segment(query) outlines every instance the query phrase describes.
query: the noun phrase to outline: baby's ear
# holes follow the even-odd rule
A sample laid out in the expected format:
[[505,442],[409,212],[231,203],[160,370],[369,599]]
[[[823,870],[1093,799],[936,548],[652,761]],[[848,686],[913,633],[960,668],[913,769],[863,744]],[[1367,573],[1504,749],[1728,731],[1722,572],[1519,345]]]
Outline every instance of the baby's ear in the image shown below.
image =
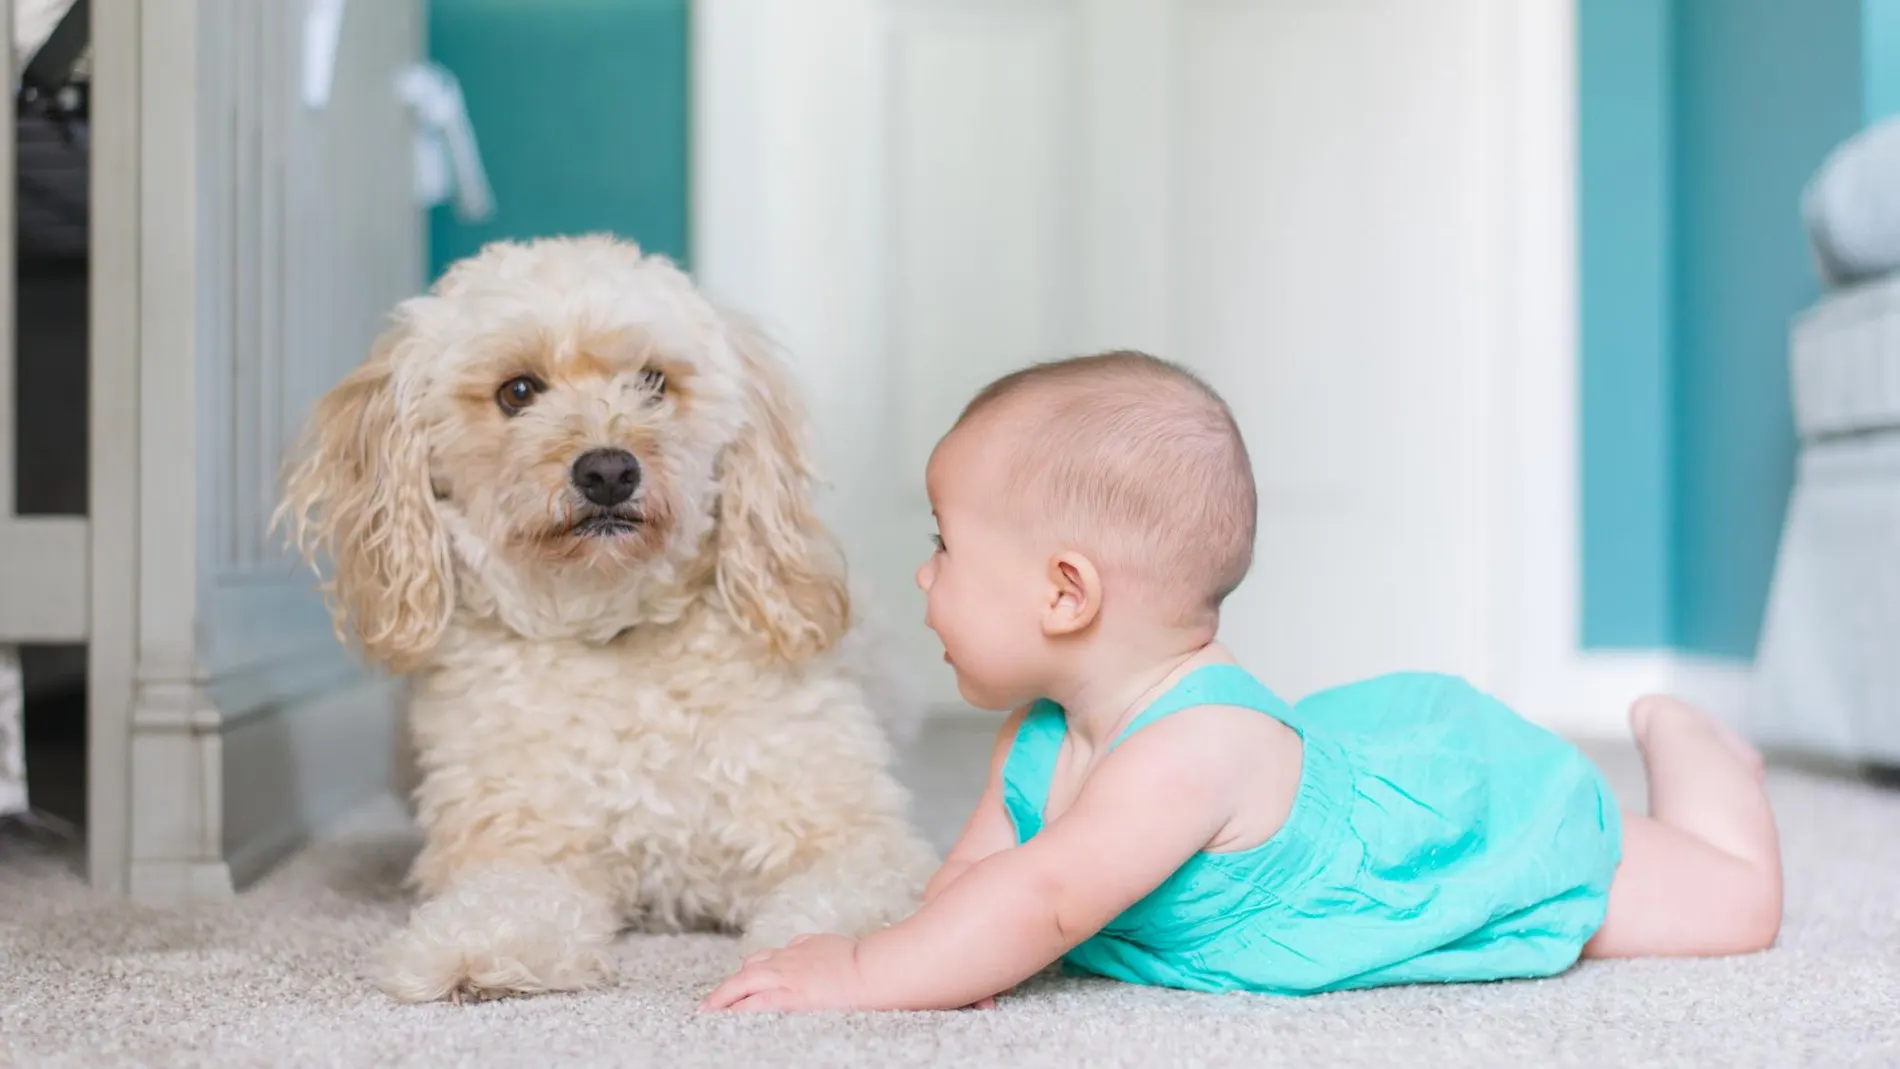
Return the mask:
[[716,576],[718,591],[732,617],[786,660],[800,661],[832,647],[850,626],[851,603],[836,545],[813,511],[805,410],[796,388],[762,332],[730,316],[724,324],[723,337],[740,359],[744,425],[720,457]]
[[353,631],[368,660],[398,673],[412,669],[439,637],[453,613],[450,541],[436,514],[428,468],[428,449],[414,399],[401,389],[401,372],[420,344],[401,324],[379,337],[369,358],[321,398],[315,406],[286,474],[286,492],[272,524],[288,522],[288,541],[318,573],[320,557],[329,557],[335,574],[322,586],[339,639],[347,643]]
[[1099,572],[1090,558],[1079,552],[1065,551],[1050,558],[1047,576],[1049,595],[1043,610],[1043,632],[1051,637],[1075,634],[1085,630],[1098,617],[1102,601],[1102,586]]

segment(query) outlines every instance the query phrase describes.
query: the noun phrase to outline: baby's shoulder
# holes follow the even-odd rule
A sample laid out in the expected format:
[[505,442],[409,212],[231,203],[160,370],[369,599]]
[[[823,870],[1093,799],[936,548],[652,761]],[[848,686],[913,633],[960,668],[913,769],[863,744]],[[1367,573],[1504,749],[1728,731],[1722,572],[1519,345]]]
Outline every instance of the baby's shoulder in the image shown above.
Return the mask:
[[1152,723],[1127,741],[1131,766],[1126,780],[1175,796],[1202,798],[1224,816],[1221,827],[1210,837],[1207,850],[1223,851],[1264,842],[1285,822],[1299,785],[1305,745],[1299,733],[1274,715],[1246,706],[1211,703],[1183,708]]

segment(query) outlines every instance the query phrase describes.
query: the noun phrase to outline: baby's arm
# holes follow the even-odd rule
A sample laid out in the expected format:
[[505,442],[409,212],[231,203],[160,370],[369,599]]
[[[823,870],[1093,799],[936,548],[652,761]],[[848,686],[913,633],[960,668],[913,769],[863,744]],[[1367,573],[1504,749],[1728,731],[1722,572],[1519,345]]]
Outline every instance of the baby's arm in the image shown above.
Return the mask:
[[1016,844],[1016,832],[1002,802],[1002,770],[1028,708],[1023,706],[1011,714],[999,729],[993,745],[988,774],[984,789],[965,825],[942,865],[927,883],[922,898],[927,904],[972,866],[995,853]]
[[1235,760],[1222,732],[1197,730],[1196,718],[1183,713],[1150,727],[1113,752],[1090,777],[1072,806],[1027,844],[990,853],[947,883],[916,915],[861,940],[856,956],[865,991],[876,1006],[917,1009],[963,1007],[1020,983],[1090,936],[1169,877],[1226,826],[1235,808],[1244,763]]

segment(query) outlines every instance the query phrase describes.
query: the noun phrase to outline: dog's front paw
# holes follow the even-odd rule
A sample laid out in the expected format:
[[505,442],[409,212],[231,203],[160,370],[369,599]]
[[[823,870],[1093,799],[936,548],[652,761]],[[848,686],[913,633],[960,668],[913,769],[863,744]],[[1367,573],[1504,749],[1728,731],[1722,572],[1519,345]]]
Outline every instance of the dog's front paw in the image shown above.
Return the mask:
[[419,1003],[446,999],[458,1003],[560,991],[575,991],[603,985],[612,979],[612,967],[604,948],[557,939],[535,938],[508,939],[494,938],[442,942],[423,932],[407,930],[391,941],[383,950],[376,976],[378,987],[401,1002]]
[[797,936],[824,934],[858,937],[867,933],[855,931],[858,926],[841,922],[837,913],[822,903],[800,904],[780,900],[771,909],[754,917],[740,935],[739,950],[744,956],[763,950],[784,948]]
[[477,1001],[520,995],[582,990],[607,984],[614,976],[609,950],[617,928],[610,902],[565,875],[552,870],[491,869],[459,878],[449,891],[419,906],[407,927],[384,947],[374,974],[378,987],[402,1002]]
[[786,879],[763,899],[744,927],[740,948],[746,952],[784,946],[795,936],[807,934],[836,934],[858,939],[904,918],[920,906],[923,886],[938,862],[928,845],[907,826],[897,823],[865,836],[854,843],[817,859],[810,867]]

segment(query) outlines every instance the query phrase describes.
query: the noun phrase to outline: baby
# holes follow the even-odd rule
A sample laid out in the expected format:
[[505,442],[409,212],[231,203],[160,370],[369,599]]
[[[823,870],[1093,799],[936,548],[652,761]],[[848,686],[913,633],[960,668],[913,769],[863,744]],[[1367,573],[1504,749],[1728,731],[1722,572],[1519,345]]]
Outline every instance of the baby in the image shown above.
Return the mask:
[[934,451],[926,476],[939,534],[917,578],[962,695],[980,708],[1012,711],[996,739],[984,794],[914,915],[860,940],[817,934],[753,956],[703,1001],[702,1009],[941,1009],[980,1006],[1056,961],[1087,974],[1185,989],[1294,995],[1406,983],[1483,981],[1556,975],[1583,957],[1740,954],[1770,947],[1780,929],[1782,888],[1778,843],[1758,753],[1697,708],[1663,696],[1638,700],[1629,718],[1648,770],[1650,814],[1621,813],[1598,770],[1572,746],[1456,677],[1406,672],[1344,685],[1286,704],[1214,641],[1222,602],[1250,570],[1256,501],[1248,454],[1226,404],[1187,370],[1141,353],[1119,352],[1034,366],[986,387]]

